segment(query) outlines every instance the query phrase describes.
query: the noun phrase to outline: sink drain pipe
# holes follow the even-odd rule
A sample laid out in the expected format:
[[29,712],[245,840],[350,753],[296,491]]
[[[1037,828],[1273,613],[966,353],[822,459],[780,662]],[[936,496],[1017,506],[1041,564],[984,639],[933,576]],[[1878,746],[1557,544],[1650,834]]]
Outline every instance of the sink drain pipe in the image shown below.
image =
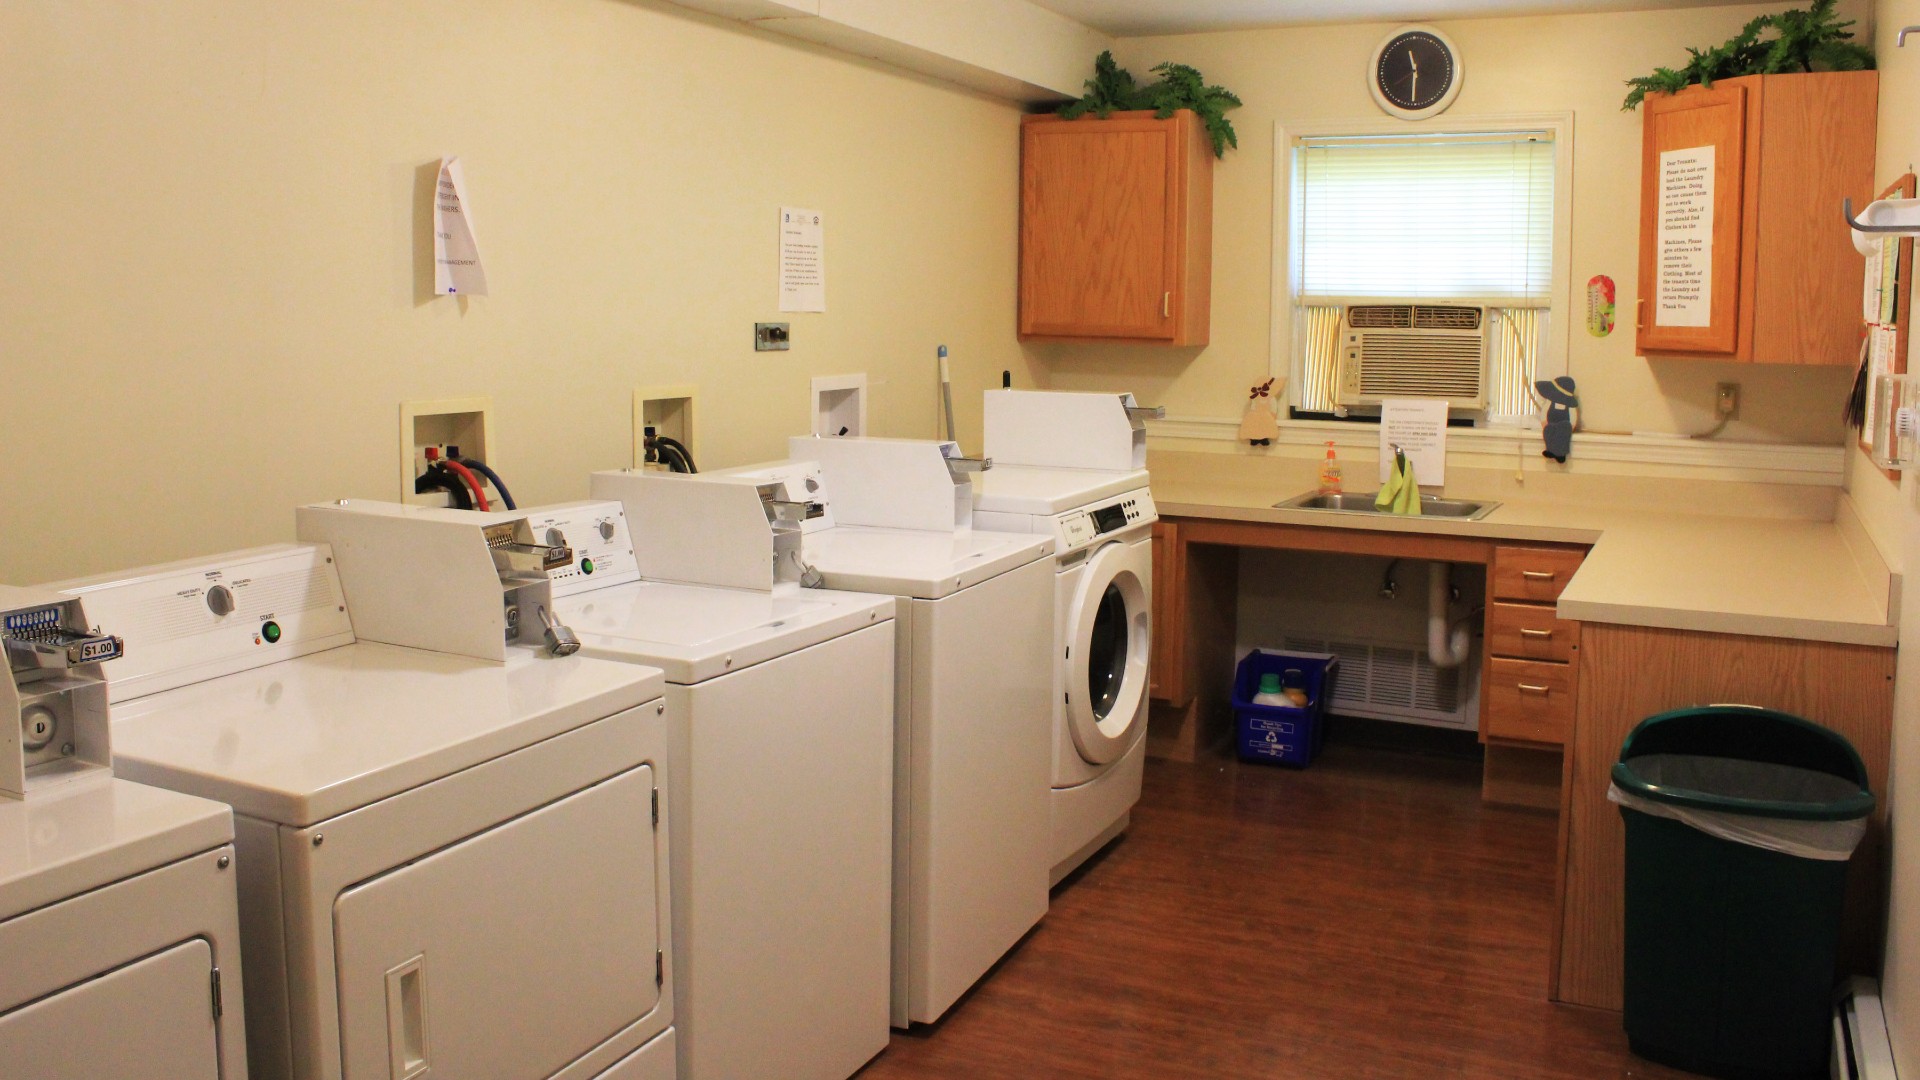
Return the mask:
[[1428,641],[1429,659],[1436,668],[1445,669],[1457,668],[1467,660],[1470,644],[1470,632],[1465,619],[1450,627],[1449,606],[1452,594],[1451,564],[1442,562],[1429,563],[1428,584]]

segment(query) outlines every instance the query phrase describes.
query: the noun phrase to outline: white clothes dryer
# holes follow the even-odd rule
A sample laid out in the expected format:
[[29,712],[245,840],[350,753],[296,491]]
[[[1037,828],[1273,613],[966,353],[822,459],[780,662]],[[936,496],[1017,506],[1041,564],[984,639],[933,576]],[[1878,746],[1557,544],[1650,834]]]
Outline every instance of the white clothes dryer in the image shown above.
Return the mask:
[[974,479],[974,523],[980,527],[1051,535],[1055,540],[1056,638],[1054,656],[1049,877],[1056,884],[1126,829],[1141,790],[1149,709],[1148,691],[1152,601],[1152,525],[1157,518],[1144,470],[1108,471],[997,465]]
[[502,662],[357,640],[330,549],[308,543],[259,549],[67,584],[99,618],[125,626],[128,656],[112,662],[116,767],[134,780],[229,803],[235,815],[250,1073],[257,1080],[443,1076],[664,1080],[674,1074],[666,807],[661,805],[669,719],[659,671],[508,645]]
[[106,750],[107,704],[100,663],[120,648],[115,636],[94,634],[75,600],[43,591],[0,587],[1,637],[6,666],[0,669],[1,722],[23,733],[0,756],[0,943],[0,1074],[37,1080],[96,1080],[103,1077],[163,1076],[173,1080],[245,1080],[246,1070],[232,813],[219,803],[116,778],[77,743],[94,742]]
[[893,594],[900,598],[895,783],[904,796],[895,802],[894,1025],[936,1021],[1045,915],[1049,900],[1044,868],[1047,838],[1048,698],[1051,693],[1050,539],[980,531],[952,533],[843,525],[806,534],[805,557],[827,586]]
[[892,846],[894,600],[890,597],[820,590],[763,591],[642,580],[620,502],[579,502],[526,511],[536,536],[571,549],[574,562],[553,573],[555,613],[581,637],[584,655],[663,668],[672,728],[675,1011],[682,1080],[777,1076],[801,1080],[843,1080],[887,1047]]

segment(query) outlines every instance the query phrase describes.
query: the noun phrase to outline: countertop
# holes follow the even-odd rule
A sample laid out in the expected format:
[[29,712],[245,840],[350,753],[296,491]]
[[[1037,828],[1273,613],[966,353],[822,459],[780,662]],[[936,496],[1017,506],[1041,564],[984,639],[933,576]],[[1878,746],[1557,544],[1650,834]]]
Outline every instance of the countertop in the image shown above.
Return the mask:
[[[1155,453],[1149,461],[1153,496],[1160,516],[1591,545],[1591,552],[1558,601],[1560,617],[1581,621],[1881,646],[1898,643],[1891,595],[1898,588],[1862,531],[1848,527],[1848,505],[1831,490],[1780,490],[1760,485],[1597,478],[1592,484],[1534,484],[1540,498],[1499,483],[1492,473],[1460,470],[1460,483],[1450,474],[1445,496],[1495,499],[1502,505],[1478,521],[1277,509],[1271,505],[1314,487],[1315,462],[1296,459],[1252,459],[1209,453]],[[1347,485],[1350,490],[1372,490],[1368,477]]]

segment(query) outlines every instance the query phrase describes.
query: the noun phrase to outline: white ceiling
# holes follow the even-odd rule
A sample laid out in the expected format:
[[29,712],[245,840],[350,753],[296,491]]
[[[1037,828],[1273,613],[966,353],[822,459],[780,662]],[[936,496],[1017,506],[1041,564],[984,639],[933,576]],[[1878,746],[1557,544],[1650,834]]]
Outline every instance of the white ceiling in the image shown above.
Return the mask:
[[1114,36],[1187,33],[1210,30],[1336,22],[1417,21],[1529,14],[1647,10],[1725,5],[1730,0],[1031,0],[1036,4]]

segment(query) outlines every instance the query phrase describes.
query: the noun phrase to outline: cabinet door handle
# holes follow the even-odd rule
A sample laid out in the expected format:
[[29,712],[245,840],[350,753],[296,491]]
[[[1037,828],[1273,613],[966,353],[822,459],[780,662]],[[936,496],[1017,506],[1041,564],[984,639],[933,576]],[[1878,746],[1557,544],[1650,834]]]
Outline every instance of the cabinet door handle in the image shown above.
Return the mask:
[[1529,638],[1544,639],[1550,639],[1553,635],[1553,630],[1547,629],[1521,628],[1519,632],[1521,636]]
[[1522,692],[1535,694],[1545,696],[1550,694],[1550,687],[1542,685],[1529,684],[1525,683],[1517,683],[1517,689]]
[[1171,318],[1171,309],[1172,293],[1170,291],[1163,293],[1162,318]]
[[1555,572],[1545,571],[1523,570],[1521,575],[1525,580],[1534,581],[1552,581],[1557,576]]

